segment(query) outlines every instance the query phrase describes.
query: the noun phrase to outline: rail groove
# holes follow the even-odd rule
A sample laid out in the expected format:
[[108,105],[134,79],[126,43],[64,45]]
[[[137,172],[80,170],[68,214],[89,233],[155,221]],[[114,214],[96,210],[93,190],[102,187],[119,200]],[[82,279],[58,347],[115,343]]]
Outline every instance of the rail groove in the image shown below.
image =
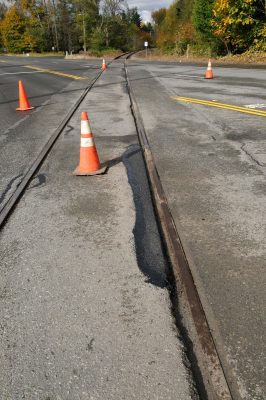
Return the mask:
[[[182,316],[182,323],[190,339],[188,352],[190,356],[191,364],[201,398],[212,400],[232,400],[232,396],[211,332],[189,265],[168,204],[167,199],[158,174],[155,163],[135,96],[131,86],[126,61],[125,66],[126,76],[132,112],[135,122],[143,152],[154,203],[158,218],[159,225],[161,230],[166,249],[172,266],[172,270],[178,295],[179,311]],[[195,358],[198,365],[195,365]]]

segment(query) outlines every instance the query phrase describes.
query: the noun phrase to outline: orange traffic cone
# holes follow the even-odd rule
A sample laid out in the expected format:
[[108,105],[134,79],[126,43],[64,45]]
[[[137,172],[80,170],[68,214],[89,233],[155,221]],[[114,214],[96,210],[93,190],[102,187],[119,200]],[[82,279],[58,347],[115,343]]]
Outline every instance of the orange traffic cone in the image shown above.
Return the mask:
[[213,79],[213,73],[212,69],[211,60],[209,59],[208,65],[205,76],[206,79]]
[[107,167],[101,167],[96,147],[94,141],[87,113],[82,111],[81,120],[81,133],[80,156],[80,163],[74,172],[74,175],[95,175],[102,174],[106,172]]
[[24,86],[21,80],[19,80],[19,107],[15,109],[21,111],[31,110],[35,107],[31,107],[28,100],[25,90]]
[[102,68],[101,66],[102,71],[105,71],[107,68],[107,66],[104,58],[102,62]]

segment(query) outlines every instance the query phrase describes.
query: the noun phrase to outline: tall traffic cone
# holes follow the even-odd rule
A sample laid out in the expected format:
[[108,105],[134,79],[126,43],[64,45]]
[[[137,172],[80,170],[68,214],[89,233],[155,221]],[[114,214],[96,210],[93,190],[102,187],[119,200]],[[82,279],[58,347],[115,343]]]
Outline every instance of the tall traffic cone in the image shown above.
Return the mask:
[[35,107],[31,107],[28,100],[25,90],[24,86],[21,80],[19,80],[19,107],[15,109],[21,111],[31,110]]
[[206,79],[213,79],[213,73],[212,69],[211,60],[209,59],[208,65],[205,76]]
[[105,71],[107,68],[107,66],[104,58],[102,62],[102,68],[101,66],[102,71]]
[[87,113],[82,111],[81,120],[81,133],[80,156],[80,161],[79,165],[74,172],[74,175],[95,175],[102,174],[106,172],[107,167],[101,167],[96,147],[94,141]]

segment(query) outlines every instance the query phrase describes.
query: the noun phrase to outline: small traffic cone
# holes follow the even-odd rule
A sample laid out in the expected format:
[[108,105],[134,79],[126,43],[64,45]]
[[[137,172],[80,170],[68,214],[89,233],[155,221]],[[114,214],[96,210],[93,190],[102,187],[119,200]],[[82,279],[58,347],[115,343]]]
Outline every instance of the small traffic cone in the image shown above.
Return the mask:
[[31,107],[28,100],[25,90],[24,86],[21,80],[19,80],[19,107],[15,109],[21,111],[31,110],[35,107]]
[[107,66],[104,58],[102,62],[102,68],[101,66],[102,71],[105,71],[107,68]]
[[213,79],[213,73],[212,69],[211,60],[209,59],[208,65],[205,76],[205,79]]
[[80,161],[79,165],[74,172],[74,175],[95,175],[102,174],[106,172],[107,167],[101,167],[96,147],[94,141],[87,113],[82,111],[81,120],[81,133],[80,156]]

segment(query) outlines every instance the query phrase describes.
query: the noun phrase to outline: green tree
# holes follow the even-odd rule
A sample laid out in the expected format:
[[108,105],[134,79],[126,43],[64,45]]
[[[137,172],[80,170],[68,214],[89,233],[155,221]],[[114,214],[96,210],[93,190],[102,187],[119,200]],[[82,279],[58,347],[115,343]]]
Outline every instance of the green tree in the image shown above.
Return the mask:
[[93,47],[93,37],[98,34],[97,27],[99,23],[99,0],[74,0],[75,16],[75,29],[73,33],[72,32],[72,37],[77,35],[77,41],[75,37],[72,42],[75,43],[74,47],[76,46],[80,47],[81,43],[85,51],[88,48]]
[[215,0],[195,0],[194,4],[193,15],[193,23],[197,37],[197,39],[202,48],[207,47],[212,50],[212,52],[217,54],[221,52],[223,47],[221,41],[214,35],[213,30],[212,17],[213,19],[213,9]]
[[136,25],[139,29],[141,26],[142,20],[137,8],[138,7],[128,8],[128,6],[126,10],[122,10],[122,12],[121,14],[124,20],[126,20],[129,25],[132,24]]
[[102,3],[102,12],[104,16],[105,16],[113,17],[119,15],[123,12],[124,0],[103,0]]
[[[45,10],[44,3],[40,0],[20,0],[17,6],[23,16],[25,23],[25,35],[28,39],[28,50],[32,50],[43,51],[47,50],[47,45],[49,37],[47,27],[47,22],[45,16]],[[33,43],[31,43],[31,38],[33,39]]]
[[123,6],[124,0],[104,0],[102,4],[101,22],[100,26],[104,34],[105,42],[105,47],[112,47],[119,48],[123,47],[127,40],[126,35],[127,34],[126,29],[127,23],[122,17],[124,11]]
[[179,19],[180,19],[184,21],[189,21],[192,19],[193,11],[194,4],[195,0],[178,0],[177,3],[177,12]]
[[73,5],[66,0],[58,0],[57,5],[57,12],[58,34],[58,40],[59,48],[64,51],[72,51],[72,40],[73,26],[75,14],[74,15]]
[[212,19],[213,13],[213,8],[215,0],[195,0],[194,8],[193,13],[193,20],[194,26],[196,30],[199,34],[202,39],[205,40],[209,41],[213,40],[212,27],[211,21]]

